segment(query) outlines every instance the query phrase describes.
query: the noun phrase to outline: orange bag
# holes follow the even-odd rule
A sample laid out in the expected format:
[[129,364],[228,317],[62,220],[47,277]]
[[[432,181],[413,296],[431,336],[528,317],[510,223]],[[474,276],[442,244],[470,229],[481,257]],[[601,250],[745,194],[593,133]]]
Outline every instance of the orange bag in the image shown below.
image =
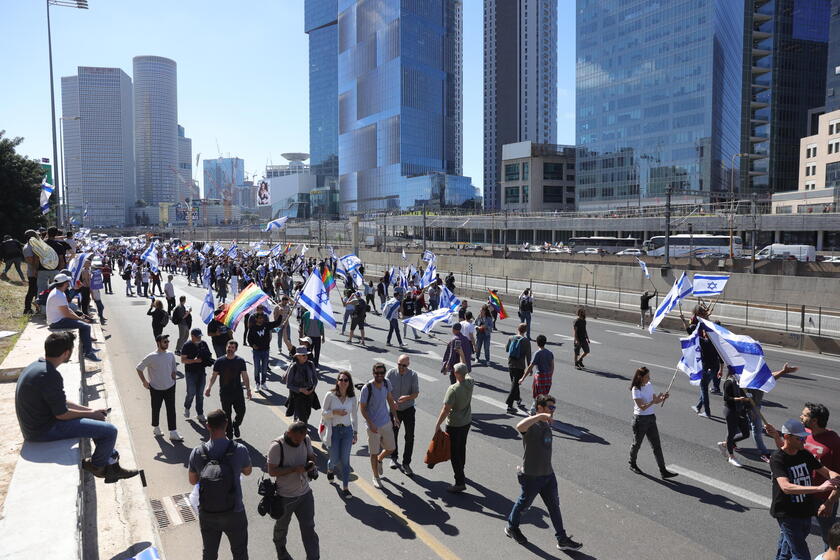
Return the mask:
[[424,461],[430,469],[434,467],[438,463],[450,461],[451,457],[451,444],[449,436],[445,431],[436,431],[434,436],[428,447]]

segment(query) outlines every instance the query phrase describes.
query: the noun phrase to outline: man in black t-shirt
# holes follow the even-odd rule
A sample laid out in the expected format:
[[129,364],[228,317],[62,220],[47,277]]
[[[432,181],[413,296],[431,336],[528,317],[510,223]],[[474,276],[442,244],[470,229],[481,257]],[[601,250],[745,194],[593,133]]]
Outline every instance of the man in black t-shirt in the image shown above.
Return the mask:
[[184,404],[186,417],[190,417],[190,409],[194,397],[196,407],[197,419],[203,424],[206,420],[203,414],[203,408],[204,390],[206,382],[206,373],[205,368],[213,362],[212,355],[206,342],[202,340],[202,331],[198,327],[190,331],[190,340],[182,345],[181,356],[181,361],[185,366],[186,397]]
[[218,306],[214,313],[214,317],[207,326],[207,333],[211,338],[211,342],[217,358],[221,358],[226,354],[227,342],[233,339],[233,333],[231,329],[215,318],[226,309],[226,305],[223,304]]
[[[219,377],[219,394],[222,407],[228,418],[228,422],[226,432],[229,439],[240,438],[240,429],[245,413],[245,400],[242,389],[243,383],[249,400],[252,396],[246,369],[246,362],[235,354],[239,344],[234,340],[228,340],[226,348],[226,354],[215,361],[212,376],[204,395],[209,397],[215,380]],[[236,418],[232,419],[232,411],[236,411]]]
[[[840,475],[823,466],[804,446],[808,433],[802,423],[795,419],[789,419],[782,427],[783,446],[771,455],[770,464],[772,479],[772,498],[770,513],[778,522],[780,530],[777,558],[811,559],[811,555],[807,545],[806,538],[810,532],[811,518],[816,512],[817,505],[810,495],[832,490],[831,498],[836,498],[840,484]],[[812,472],[817,472],[825,478],[826,482],[819,486],[812,486]],[[768,433],[774,431],[768,426]]]
[[584,369],[583,359],[590,353],[590,342],[587,331],[586,324],[586,316],[585,309],[579,308],[577,312],[578,317],[573,324],[575,365],[576,369]]
[[656,297],[658,291],[655,290],[653,294],[650,294],[647,290],[642,294],[640,298],[640,325],[643,330],[645,327],[645,316],[648,315],[652,320],[653,316],[652,308],[650,306],[650,300]]

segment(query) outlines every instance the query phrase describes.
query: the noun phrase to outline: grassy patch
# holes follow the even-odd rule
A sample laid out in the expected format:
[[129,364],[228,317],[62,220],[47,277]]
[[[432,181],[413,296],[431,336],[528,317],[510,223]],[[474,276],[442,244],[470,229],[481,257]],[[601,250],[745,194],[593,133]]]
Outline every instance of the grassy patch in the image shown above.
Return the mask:
[[[14,346],[20,334],[28,321],[28,317],[22,313],[24,300],[27,289],[27,284],[18,282],[10,282],[6,280],[0,279],[0,330],[15,331],[17,334],[8,337],[0,338],[0,364]],[[17,279],[16,272],[12,277]]]

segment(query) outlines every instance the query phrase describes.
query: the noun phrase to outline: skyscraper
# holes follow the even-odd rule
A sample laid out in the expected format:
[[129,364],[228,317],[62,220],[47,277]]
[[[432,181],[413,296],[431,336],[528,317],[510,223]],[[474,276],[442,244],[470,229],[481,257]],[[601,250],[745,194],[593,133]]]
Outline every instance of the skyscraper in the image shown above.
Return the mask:
[[134,93],[135,152],[137,196],[148,204],[175,203],[179,182],[177,177],[178,159],[177,76],[177,66],[173,60],[156,56],[139,56],[133,58]]
[[831,0],[830,12],[829,35],[827,58],[826,93],[825,102],[825,112],[831,112],[840,109],[840,0]]
[[305,31],[308,35],[309,43],[309,82],[310,164],[319,188],[337,188],[338,180],[338,11],[337,0],[305,0]]
[[499,208],[501,203],[500,180],[500,169],[503,145],[525,141],[547,144],[556,144],[557,128],[557,0],[484,0],[484,208]]
[[192,147],[192,139],[185,136],[185,128],[178,124],[178,182],[176,198],[176,202],[184,202],[185,198],[198,198],[198,192],[193,180]]
[[460,176],[462,166],[462,0],[425,0],[419,3],[396,0],[340,0],[338,10],[338,93],[339,183],[342,213],[348,212],[432,205],[459,205],[475,197],[469,178]]
[[70,215],[81,220],[87,209],[87,215],[83,221],[85,226],[124,226],[128,217],[128,210],[135,202],[134,148],[132,83],[128,75],[118,68],[78,67],[77,75],[61,78],[62,96],[63,157]]

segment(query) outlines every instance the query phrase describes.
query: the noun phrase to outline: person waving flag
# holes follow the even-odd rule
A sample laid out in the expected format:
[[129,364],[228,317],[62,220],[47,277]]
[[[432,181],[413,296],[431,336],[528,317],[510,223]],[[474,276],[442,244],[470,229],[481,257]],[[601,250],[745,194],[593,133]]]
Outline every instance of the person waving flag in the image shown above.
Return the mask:
[[329,297],[329,294],[318,274],[311,274],[299,296],[299,302],[302,306],[310,311],[312,319],[315,319],[333,328],[336,328],[336,322],[333,316],[333,312]]
[[489,297],[489,303],[497,310],[499,319],[506,319],[508,316],[505,311],[504,307],[500,299],[495,291],[488,289]]

